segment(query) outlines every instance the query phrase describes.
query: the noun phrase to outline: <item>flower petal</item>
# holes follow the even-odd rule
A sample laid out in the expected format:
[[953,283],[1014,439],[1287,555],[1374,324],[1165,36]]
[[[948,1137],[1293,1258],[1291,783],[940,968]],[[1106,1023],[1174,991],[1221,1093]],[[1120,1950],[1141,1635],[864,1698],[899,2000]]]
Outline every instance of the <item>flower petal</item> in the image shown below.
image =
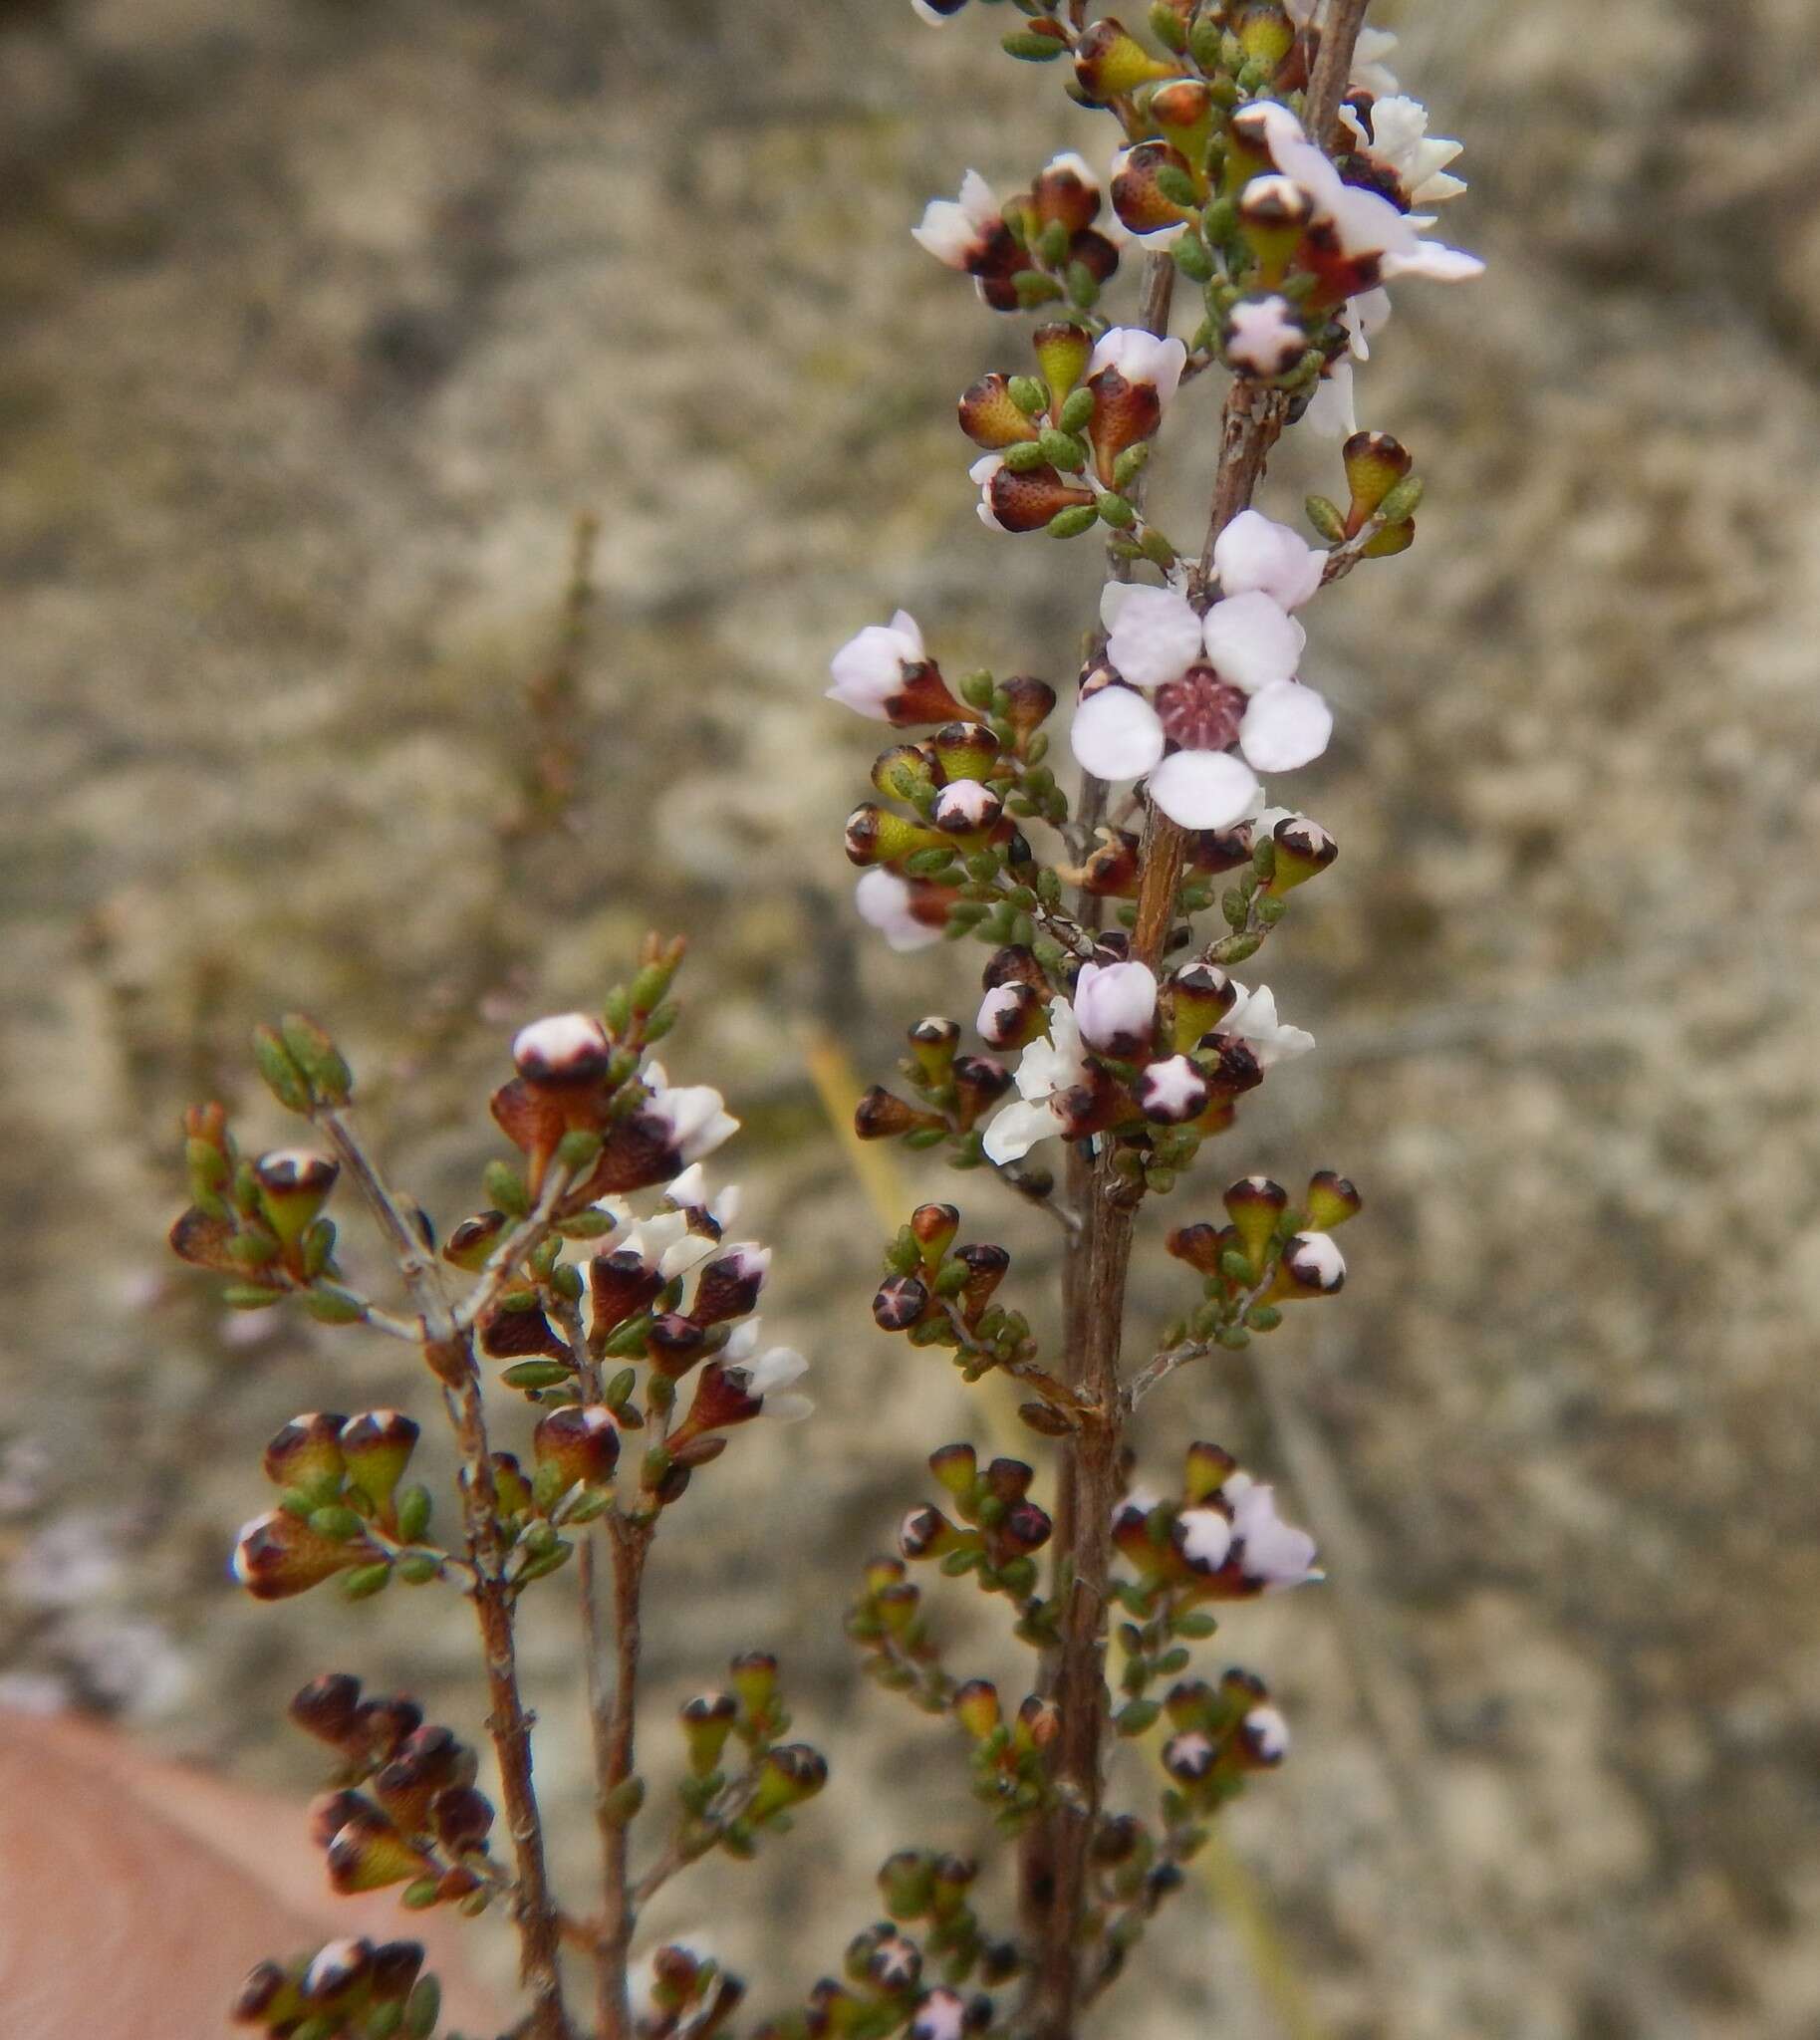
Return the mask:
[[1047,1102],[1019,1100],[1008,1104],[999,1111],[986,1128],[982,1143],[983,1150],[989,1160],[1000,1165],[1021,1159],[1039,1141],[1060,1133],[1060,1124]]
[[1263,592],[1287,612],[1301,606],[1319,590],[1326,554],[1308,545],[1298,533],[1248,508],[1228,523],[1214,544],[1213,563],[1223,592],[1228,598],[1248,592]]
[[1258,784],[1251,770],[1239,759],[1226,752],[1181,751],[1164,760],[1149,777],[1150,794],[1165,814],[1183,828],[1220,830],[1229,827],[1244,816],[1259,793]]
[[1070,735],[1075,757],[1088,772],[1108,781],[1138,778],[1151,771],[1163,757],[1165,739],[1161,721],[1149,701],[1130,687],[1106,686],[1091,696],[1077,711]]
[[1203,639],[1207,657],[1221,677],[1249,694],[1293,677],[1307,637],[1301,626],[1265,593],[1253,591],[1227,597],[1211,606],[1203,621]]
[[1331,710],[1321,693],[1295,680],[1283,680],[1254,693],[1241,721],[1239,741],[1245,759],[1260,773],[1273,773],[1295,769],[1311,762],[1326,750],[1334,724]]
[[1108,655],[1115,668],[1134,686],[1153,687],[1180,677],[1201,651],[1200,621],[1183,596],[1170,588],[1133,587],[1121,604],[1109,637]]

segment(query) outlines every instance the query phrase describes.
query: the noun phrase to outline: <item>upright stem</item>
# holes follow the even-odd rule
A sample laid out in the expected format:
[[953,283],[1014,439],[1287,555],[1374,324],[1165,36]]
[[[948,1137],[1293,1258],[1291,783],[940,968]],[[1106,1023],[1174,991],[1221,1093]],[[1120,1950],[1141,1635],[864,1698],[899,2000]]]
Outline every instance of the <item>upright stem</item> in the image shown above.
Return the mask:
[[[1084,1220],[1063,1275],[1070,1383],[1095,1409],[1062,1448],[1057,1519],[1057,1586],[1062,1598],[1061,1641],[1042,1665],[1042,1689],[1056,1699],[1063,1717],[1053,1770],[1059,1810],[1037,1828],[1024,1851],[1022,1905],[1038,1961],[1029,2009],[1031,2040],[1074,2040],[1090,1992],[1082,1973],[1082,1924],[1088,1910],[1092,1839],[1100,1805],[1108,1726],[1105,1662],[1112,1516],[1117,1500],[1125,1422],[1119,1369],[1129,1261],[1142,1184],[1114,1174],[1109,1153],[1091,1167],[1081,1155],[1070,1157],[1070,1181]],[[1226,525],[1248,505],[1290,411],[1286,394],[1239,378],[1225,399],[1206,539],[1190,588],[1203,601],[1211,584],[1213,546]],[[1131,955],[1162,974],[1188,838],[1184,831],[1151,805],[1146,813]],[[1368,0],[1333,0],[1305,101],[1305,125],[1312,139],[1326,145],[1343,97]],[[1167,329],[1170,305],[1168,256],[1151,258],[1142,295],[1145,323],[1156,333]],[[1105,790],[1091,780],[1083,787],[1083,814],[1098,814]]]
[[533,1781],[530,1718],[523,1707],[516,1669],[513,1596],[506,1582],[481,1382],[471,1331],[460,1326],[448,1296],[441,1268],[377,1170],[345,1116],[326,1108],[316,1118],[390,1242],[419,1318],[424,1357],[441,1383],[464,1469],[461,1488],[466,1550],[475,1575],[471,1593],[481,1638],[490,1701],[488,1726],[499,1769],[504,1811],[516,1861],[514,1915],[520,1938],[520,1976],[532,1999],[528,2040],[570,2040],[559,1962],[560,1914],[549,1886],[541,1819]]
[[612,1689],[597,1691],[593,1710],[597,1783],[597,1817],[600,1825],[604,1871],[604,1909],[598,1946],[598,2005],[602,2040],[632,2040],[633,2022],[627,1978],[636,1917],[630,1869],[631,1822],[616,1795],[634,1777],[637,1687],[642,1642],[641,1602],[644,1572],[651,1538],[650,1526],[615,1516],[610,1519],[616,1657]]

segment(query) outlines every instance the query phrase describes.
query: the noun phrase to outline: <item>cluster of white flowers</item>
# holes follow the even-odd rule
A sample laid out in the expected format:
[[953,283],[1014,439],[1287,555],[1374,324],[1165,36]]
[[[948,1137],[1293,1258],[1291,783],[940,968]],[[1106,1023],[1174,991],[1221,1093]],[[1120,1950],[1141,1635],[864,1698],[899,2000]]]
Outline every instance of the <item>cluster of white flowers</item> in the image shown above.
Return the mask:
[[1183,1511],[1175,1522],[1175,1544],[1181,1556],[1194,1571],[1211,1575],[1230,1570],[1253,1591],[1280,1591],[1321,1579],[1316,1544],[1310,1533],[1285,1523],[1277,1513],[1273,1488],[1235,1470],[1204,1505]]
[[[1052,999],[1046,1009],[1046,1032],[1025,1045],[1014,1077],[1018,1097],[1002,1106],[985,1129],[982,1145],[987,1158],[1000,1165],[1021,1159],[1041,1141],[1067,1132],[1066,1100],[1091,1081],[1090,1049],[1129,1059],[1147,1047],[1158,1001],[1157,979],[1141,961],[1084,964],[1077,979],[1073,999]],[[1313,1050],[1315,1038],[1305,1030],[1279,1021],[1274,995],[1266,985],[1250,990],[1234,981],[1235,1002],[1219,1021],[1217,1032],[1245,1043],[1262,1071]],[[1206,1086],[1185,1055],[1148,1063],[1139,1102],[1150,1115],[1166,1123],[1191,1117],[1206,1104]],[[991,1041],[1004,987],[985,995],[976,1023],[981,1034]]]
[[1108,584],[1102,604],[1109,662],[1119,677],[1084,699],[1071,731],[1075,756],[1089,772],[1110,781],[1148,777],[1151,796],[1167,815],[1186,829],[1223,830],[1257,813],[1263,797],[1256,773],[1292,770],[1321,756],[1332,732],[1332,714],[1322,696],[1295,677],[1306,635],[1290,613],[1320,588],[1324,556],[1289,529],[1247,509],[1229,524],[1216,543],[1213,564],[1224,595],[1201,616],[1179,589]]

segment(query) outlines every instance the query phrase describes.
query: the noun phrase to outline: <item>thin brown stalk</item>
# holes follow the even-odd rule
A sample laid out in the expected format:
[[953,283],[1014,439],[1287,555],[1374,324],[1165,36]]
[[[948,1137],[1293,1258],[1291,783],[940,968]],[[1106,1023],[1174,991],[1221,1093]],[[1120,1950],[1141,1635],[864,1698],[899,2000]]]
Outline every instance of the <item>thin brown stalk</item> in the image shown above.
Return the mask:
[[652,1526],[615,1516],[608,1518],[613,1591],[614,1676],[610,1691],[603,1688],[594,1710],[598,1821],[600,1826],[604,1872],[604,1911],[598,1946],[598,1999],[602,2040],[631,2040],[633,2022],[627,1978],[636,1913],[631,1876],[631,1822],[620,1794],[634,1776],[638,1676],[642,1645],[642,1592]]
[[498,1765],[506,1826],[512,1841],[516,1873],[513,1910],[520,1940],[520,1975],[532,2001],[528,2040],[571,2040],[560,1969],[561,1915],[550,1889],[542,1823],[533,1780],[530,1719],[523,1705],[517,1676],[512,1590],[506,1580],[480,1375],[470,1331],[459,1326],[440,1267],[405,1209],[386,1184],[344,1113],[324,1108],[316,1119],[390,1243],[417,1314],[424,1358],[440,1382],[464,1469],[461,1487],[465,1546],[474,1577],[470,1593],[479,1627],[490,1701],[488,1725]]
[[[1117,1500],[1126,1413],[1119,1365],[1133,1227],[1143,1188],[1114,1173],[1108,1155],[1091,1167],[1078,1155],[1070,1161],[1069,1188],[1084,1223],[1069,1252],[1064,1289],[1069,1382],[1092,1411],[1062,1447],[1056,1543],[1062,1641],[1043,1666],[1043,1684],[1059,1703],[1063,1723],[1053,1770],[1059,1804],[1024,1848],[1022,1904],[1026,1929],[1035,1932],[1037,1965],[1028,2009],[1031,2040],[1074,2040],[1093,1980],[1083,1974],[1082,1924],[1090,1896],[1090,1851],[1105,1769],[1108,1719],[1105,1661],[1112,1515]],[[1289,414],[1289,397],[1241,378],[1226,396],[1204,548],[1190,586],[1203,599],[1212,579],[1212,550],[1221,531],[1250,501]],[[1160,971],[1166,956],[1186,845],[1186,833],[1153,807],[1147,808],[1131,955]],[[1323,143],[1333,128],[1368,0],[1335,0],[1306,97],[1308,132]],[[1154,258],[1145,278],[1144,308],[1153,331],[1162,331],[1170,309],[1164,258]],[[1090,779],[1083,789],[1082,814],[1103,815],[1105,789]]]

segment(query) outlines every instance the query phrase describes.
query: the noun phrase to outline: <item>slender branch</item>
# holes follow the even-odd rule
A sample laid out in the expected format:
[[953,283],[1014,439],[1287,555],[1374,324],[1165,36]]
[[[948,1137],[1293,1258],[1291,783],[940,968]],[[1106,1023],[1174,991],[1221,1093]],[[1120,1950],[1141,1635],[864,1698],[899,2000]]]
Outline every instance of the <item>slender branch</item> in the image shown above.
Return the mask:
[[[1063,1446],[1058,1502],[1057,1587],[1062,1604],[1060,1647],[1042,1667],[1043,1688],[1057,1700],[1063,1721],[1053,1765],[1059,1804],[1026,1846],[1023,1863],[1022,1914],[1037,1943],[1029,2028],[1035,2040],[1074,2040],[1084,1996],[1081,1931],[1091,1894],[1090,1849],[1100,1801],[1108,1700],[1104,1670],[1112,1514],[1117,1500],[1124,1419],[1119,1361],[1135,1211],[1143,1190],[1114,1174],[1110,1150],[1090,1167],[1083,1152],[1070,1163],[1070,1189],[1085,1220],[1071,1251],[1063,1288],[1070,1361],[1069,1381],[1092,1411]],[[1203,603],[1211,583],[1214,545],[1226,525],[1248,505],[1290,412],[1288,396],[1239,377],[1225,399],[1206,539],[1189,591]],[[1186,845],[1185,832],[1149,804],[1143,834],[1131,956],[1159,970],[1167,953]],[[1335,0],[1307,97],[1309,132],[1324,143],[1333,128],[1368,0]],[[1167,323],[1169,293],[1154,260],[1145,277],[1144,308],[1155,332]],[[1104,788],[1089,780],[1083,791],[1081,814],[1104,815]]]
[[463,1464],[460,1486],[467,1556],[474,1573],[470,1592],[480,1633],[490,1700],[488,1725],[499,1769],[502,1799],[516,1864],[514,1914],[520,1938],[520,1976],[532,1999],[529,2040],[571,2040],[560,1970],[561,1917],[550,1889],[542,1823],[533,1781],[530,1718],[523,1705],[517,1675],[511,1587],[507,1584],[480,1374],[470,1331],[459,1326],[442,1269],[405,1209],[385,1182],[344,1113],[325,1107],[315,1117],[390,1243],[420,1321],[423,1356],[439,1380]]
[[644,1574],[654,1525],[629,1520],[615,1513],[607,1519],[611,1544],[616,1662],[609,1706],[594,1708],[598,1815],[603,1853],[605,1909],[597,1951],[602,2040],[631,2040],[633,2024],[627,1978],[638,1906],[630,1875],[631,1822],[620,1794],[634,1776],[637,1689],[642,1642],[641,1604]]

